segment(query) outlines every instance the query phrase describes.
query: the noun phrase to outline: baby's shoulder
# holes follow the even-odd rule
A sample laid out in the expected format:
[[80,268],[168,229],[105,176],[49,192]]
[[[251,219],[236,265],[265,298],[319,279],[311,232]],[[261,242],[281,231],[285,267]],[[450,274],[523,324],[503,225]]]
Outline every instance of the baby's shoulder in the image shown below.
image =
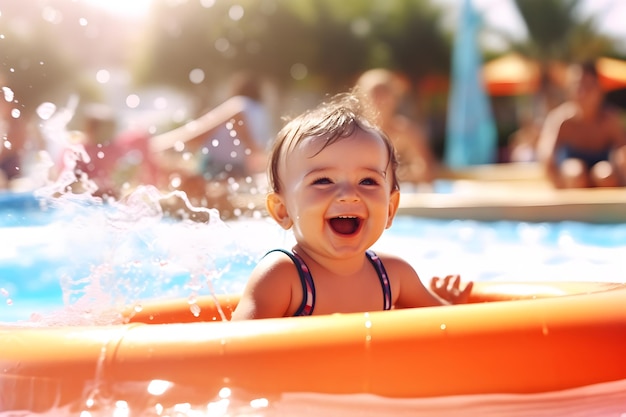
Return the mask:
[[266,277],[277,279],[291,275],[297,275],[298,271],[295,263],[296,261],[290,251],[276,249],[268,252],[259,260],[253,271],[253,275],[260,277]]
[[409,270],[413,270],[413,268],[409,262],[405,259],[397,255],[389,253],[381,252],[375,252],[381,261],[384,266],[390,274],[394,270],[403,270],[401,271]]
[[294,263],[287,254],[281,251],[271,251],[261,258],[254,267],[249,277],[248,285],[254,288],[289,288],[299,282],[299,278],[298,271]]

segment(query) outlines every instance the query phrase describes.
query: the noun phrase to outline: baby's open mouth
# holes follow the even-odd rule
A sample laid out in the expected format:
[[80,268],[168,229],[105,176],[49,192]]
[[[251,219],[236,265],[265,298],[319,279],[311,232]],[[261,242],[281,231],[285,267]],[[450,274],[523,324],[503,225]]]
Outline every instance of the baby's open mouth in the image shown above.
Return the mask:
[[357,232],[361,224],[361,219],[355,216],[338,216],[340,217],[331,218],[329,222],[331,227],[336,233],[344,235],[349,235]]

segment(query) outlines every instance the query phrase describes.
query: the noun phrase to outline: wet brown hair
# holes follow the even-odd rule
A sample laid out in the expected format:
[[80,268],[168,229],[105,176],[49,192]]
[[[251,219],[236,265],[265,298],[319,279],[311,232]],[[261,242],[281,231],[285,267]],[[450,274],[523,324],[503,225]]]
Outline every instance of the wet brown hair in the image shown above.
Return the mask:
[[373,121],[368,115],[371,114],[362,102],[359,93],[355,91],[338,94],[315,108],[307,111],[288,122],[277,135],[270,154],[269,179],[271,189],[277,193],[281,191],[281,184],[278,171],[281,159],[287,153],[299,145],[304,139],[312,137],[324,138],[325,142],[319,152],[337,141],[351,136],[359,129],[365,132],[372,134],[381,138],[388,152],[389,158],[388,166],[391,170],[393,190],[399,190],[397,175],[398,162],[394,146],[389,138]]

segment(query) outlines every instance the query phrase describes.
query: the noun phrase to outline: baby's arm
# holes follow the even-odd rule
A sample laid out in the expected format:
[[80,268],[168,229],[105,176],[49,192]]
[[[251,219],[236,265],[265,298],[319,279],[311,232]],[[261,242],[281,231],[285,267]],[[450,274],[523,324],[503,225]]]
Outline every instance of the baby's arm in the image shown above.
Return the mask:
[[394,306],[397,308],[409,308],[447,305],[467,302],[473,285],[470,281],[462,290],[459,276],[449,276],[442,280],[434,277],[429,289],[425,286],[411,265],[399,257],[386,255],[383,259],[389,275],[395,284],[392,289],[392,294],[394,297]]
[[239,302],[232,315],[232,320],[238,320],[283,317],[289,315],[290,306],[292,298],[292,284],[297,278],[297,271],[290,259],[284,254],[277,252],[266,255],[253,270]]

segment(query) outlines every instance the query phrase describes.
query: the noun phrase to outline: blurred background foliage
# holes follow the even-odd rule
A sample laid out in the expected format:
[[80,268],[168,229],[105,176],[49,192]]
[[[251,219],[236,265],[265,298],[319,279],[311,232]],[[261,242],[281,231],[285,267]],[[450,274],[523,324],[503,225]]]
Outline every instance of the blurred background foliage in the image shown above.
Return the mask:
[[[3,84],[11,88],[23,113],[31,114],[42,101],[64,102],[70,94],[78,94],[83,102],[102,100],[110,86],[105,82],[97,82],[94,75],[99,69],[123,70],[130,88],[168,87],[188,97],[194,105],[188,117],[194,117],[215,103],[215,91],[223,86],[230,75],[241,69],[252,69],[275,84],[280,96],[300,93],[329,94],[349,88],[361,71],[374,67],[391,68],[404,74],[412,86],[421,117],[430,123],[435,146],[442,141],[446,106],[447,85],[454,28],[443,25],[444,11],[436,1],[424,0],[154,0],[148,15],[140,21],[110,13],[86,0],[0,0],[0,59]],[[553,60],[571,61],[603,56],[620,57],[617,41],[602,34],[593,18],[577,15],[578,0],[514,0],[530,34],[524,41],[510,39],[505,49],[496,51],[483,48],[484,58],[490,59],[514,50],[543,63]],[[506,137],[515,126],[499,127],[501,137]],[[291,103],[282,103],[281,110],[289,107]]]
[[[233,71],[252,68],[263,76],[273,79],[282,89],[309,88],[326,91],[342,90],[350,86],[361,71],[377,66],[392,68],[402,72],[414,83],[428,73],[445,73],[449,70],[450,36],[440,28],[441,12],[426,0],[350,1],[316,0],[244,0],[236,3],[216,1],[211,7],[204,7],[201,2],[182,2],[172,5],[162,2],[156,4],[134,67],[137,81],[143,84],[154,83],[172,83],[191,94],[198,93],[198,88],[189,82],[189,73],[195,69],[201,69],[205,75],[200,94],[218,84]],[[300,67],[304,74],[299,74],[296,69]]]
[[522,0],[515,0],[515,4],[528,30],[529,35],[527,40],[522,43],[512,42],[511,48],[519,51],[529,57],[535,58],[542,62],[555,61],[571,62],[588,60],[601,56],[611,56],[615,54],[614,47],[614,41],[601,33],[594,16],[578,16],[576,10],[579,5],[580,0],[550,0],[544,1]]

